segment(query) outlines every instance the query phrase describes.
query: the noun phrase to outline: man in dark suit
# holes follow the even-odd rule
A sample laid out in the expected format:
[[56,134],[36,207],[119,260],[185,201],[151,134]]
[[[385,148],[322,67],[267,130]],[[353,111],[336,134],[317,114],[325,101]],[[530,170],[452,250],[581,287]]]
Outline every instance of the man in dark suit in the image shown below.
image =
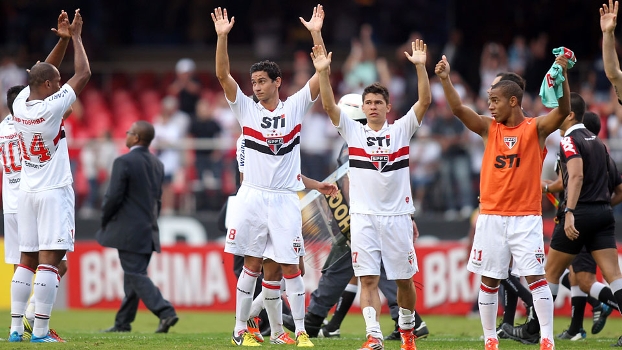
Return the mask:
[[136,315],[140,299],[160,320],[156,333],[167,333],[170,327],[176,324],[178,320],[175,310],[171,303],[163,298],[160,292],[147,275],[147,270],[153,251],[160,252],[159,231],[157,221],[160,212],[163,176],[163,165],[158,158],[149,152],[148,148],[155,135],[154,127],[146,121],[136,121],[126,133],[126,145],[131,152],[117,158],[114,162],[109,187],[104,199],[102,211],[102,226],[96,235],[97,241],[103,246],[118,249],[120,262],[124,272],[124,286],[125,296],[115,319],[115,324],[104,332],[129,332]]

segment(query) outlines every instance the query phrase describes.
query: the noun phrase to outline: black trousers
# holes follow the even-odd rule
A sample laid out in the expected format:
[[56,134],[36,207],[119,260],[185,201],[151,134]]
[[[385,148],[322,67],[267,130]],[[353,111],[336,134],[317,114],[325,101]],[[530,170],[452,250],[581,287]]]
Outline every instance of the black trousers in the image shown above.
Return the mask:
[[119,257],[124,274],[124,288],[125,296],[117,313],[115,319],[115,326],[122,329],[131,329],[131,324],[135,318],[140,300],[142,300],[146,307],[161,320],[176,315],[176,311],[170,302],[164,299],[159,289],[153,283],[147,274],[147,270],[152,254],[144,254],[118,250]]

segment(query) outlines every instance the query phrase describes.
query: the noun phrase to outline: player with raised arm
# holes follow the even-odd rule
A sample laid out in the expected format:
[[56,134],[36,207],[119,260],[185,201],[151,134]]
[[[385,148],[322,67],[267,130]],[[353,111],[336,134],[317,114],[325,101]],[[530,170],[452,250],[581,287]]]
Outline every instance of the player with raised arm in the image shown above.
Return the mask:
[[[217,34],[216,59],[216,75],[223,89],[227,100],[243,130],[245,151],[245,167],[244,180],[237,195],[236,215],[230,220],[225,247],[225,252],[244,256],[244,267],[237,284],[236,301],[236,323],[232,336],[232,344],[240,346],[259,346],[247,329],[253,289],[258,275],[261,270],[264,257],[276,262],[280,267],[285,281],[288,298],[296,325],[296,342],[298,347],[313,347],[304,327],[305,289],[299,266],[299,256],[304,247],[302,236],[302,220],[297,192],[304,188],[300,168],[300,132],[303,118],[319,95],[318,75],[314,75],[302,89],[283,102],[279,98],[279,90],[282,82],[281,71],[276,63],[269,61],[258,62],[251,66],[250,74],[253,91],[259,102],[245,95],[231,75],[227,45],[227,39],[235,21],[233,16],[230,21],[226,9],[216,8],[212,16]],[[264,302],[270,322],[274,324],[278,313],[276,296],[280,298],[280,279],[274,263],[264,267]],[[321,33],[324,17],[323,7],[319,5],[314,8],[311,20],[303,23],[311,33],[315,44],[323,44]],[[272,247],[270,256],[265,254],[269,243]]]
[[430,85],[425,67],[427,48],[422,40],[416,40],[412,45],[412,55],[405,52],[406,57],[415,65],[418,77],[419,99],[407,113],[393,124],[388,124],[386,116],[391,108],[388,89],[378,83],[365,87],[363,94],[363,111],[367,118],[367,125],[363,125],[344,114],[335,102],[329,75],[332,53],[326,54],[323,47],[315,45],[311,54],[316,71],[320,78],[320,92],[323,105],[331,120],[349,146],[349,191],[350,197],[352,261],[355,275],[360,278],[361,290],[361,306],[366,324],[366,341],[361,349],[384,349],[383,338],[378,319],[380,311],[380,300],[378,289],[381,262],[384,266],[388,279],[395,280],[398,286],[397,301],[400,308],[398,321],[402,339],[401,349],[416,349],[414,332],[416,292],[412,277],[418,270],[413,239],[413,225],[411,217],[415,210],[412,202],[409,169],[409,144],[431,102]]
[[609,4],[604,4],[600,9],[600,24],[603,35],[602,48],[604,69],[607,77],[613,86],[618,100],[622,105],[622,72],[616,51],[616,47],[615,30],[617,23],[618,5],[618,1],[609,0]]
[[540,181],[542,164],[546,150],[544,144],[547,136],[556,130],[570,112],[570,93],[566,74],[568,58],[561,55],[554,61],[561,66],[565,80],[562,84],[563,96],[558,99],[559,106],[547,114],[537,118],[525,118],[521,106],[523,91],[514,81],[501,81],[491,87],[489,94],[489,107],[492,117],[479,115],[462,102],[449,77],[450,67],[445,55],[436,65],[435,72],[440,79],[448,102],[452,111],[469,129],[482,137],[485,145],[481,176],[480,214],[477,221],[473,246],[467,267],[469,271],[482,275],[478,299],[486,350],[498,349],[498,339],[495,327],[500,280],[507,278],[511,258],[521,275],[525,276],[532,294],[541,329],[540,349],[554,349],[553,324],[553,305],[551,292],[544,277],[544,251]]
[[59,72],[55,65],[47,62],[35,64],[28,73],[28,86],[21,91],[13,104],[15,128],[18,134],[22,157],[22,173],[20,184],[17,220],[19,228],[19,242],[21,254],[21,261],[12,278],[11,293],[11,311],[12,317],[11,338],[20,341],[23,333],[22,319],[30,293],[30,284],[37,269],[34,280],[35,318],[31,342],[59,342],[49,332],[49,321],[60,279],[59,266],[67,251],[73,251],[75,224],[75,197],[72,185],[73,180],[71,172],[63,122],[66,112],[89,80],[91,75],[88,59],[82,43],[82,18],[78,8],[69,27],[74,48],[74,59],[75,75],[61,87]]

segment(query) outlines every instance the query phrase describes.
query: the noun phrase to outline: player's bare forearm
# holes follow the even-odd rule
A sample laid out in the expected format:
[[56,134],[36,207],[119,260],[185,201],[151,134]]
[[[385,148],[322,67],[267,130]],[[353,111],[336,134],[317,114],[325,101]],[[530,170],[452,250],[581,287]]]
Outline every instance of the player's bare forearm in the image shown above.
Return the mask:
[[622,83],[622,73],[619,62],[615,47],[616,43],[615,40],[615,36],[613,32],[604,32],[603,35],[602,49],[603,53],[603,62],[605,73],[608,79],[615,85],[615,81],[619,84]]
[[218,35],[216,50],[216,75],[223,89],[228,100],[235,102],[236,96],[236,82],[230,74],[230,65],[227,46],[227,35],[225,34]]
[[453,114],[461,120],[468,129],[482,136],[486,134],[488,126],[490,122],[486,122],[483,118],[470,108],[464,105],[463,104],[459,95],[451,82],[450,77],[445,78],[441,78],[441,83],[448,103]]
[[427,71],[424,64],[416,64],[416,70],[418,78],[418,101],[414,104],[413,109],[418,120],[421,124],[424,115],[427,111],[432,101],[431,90],[428,76]]
[[568,178],[567,189],[567,199],[566,206],[569,208],[575,209],[577,205],[583,182],[583,162],[581,158],[572,158],[567,163]]
[[59,38],[59,40],[46,59],[45,62],[53,65],[58,68],[59,68],[64,58],[65,53],[69,43],[69,38]]
[[621,203],[622,201],[622,184],[621,184],[617,186],[616,187],[612,196],[611,202],[611,206],[615,206]]
[[73,88],[76,95],[79,95],[88,82],[91,76],[90,66],[86,52],[83,45],[81,35],[72,35],[72,40],[74,48],[74,68],[75,72],[73,77],[67,82]]
[[327,70],[318,72],[319,76],[320,90],[320,94],[324,110],[326,111],[334,125],[339,125],[340,119],[340,110],[335,101],[329,75]]

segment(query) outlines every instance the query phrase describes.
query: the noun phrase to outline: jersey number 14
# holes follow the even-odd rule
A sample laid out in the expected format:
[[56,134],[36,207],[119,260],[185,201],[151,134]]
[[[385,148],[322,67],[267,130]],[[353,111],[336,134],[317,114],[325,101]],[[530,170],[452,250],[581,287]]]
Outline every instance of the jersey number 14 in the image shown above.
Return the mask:
[[48,148],[45,144],[42,137],[41,133],[37,133],[33,134],[33,137],[29,147],[27,149],[22,133],[19,133],[20,144],[21,146],[23,159],[30,161],[32,157],[39,157],[39,163],[44,163],[50,160],[51,156],[50,152]]

